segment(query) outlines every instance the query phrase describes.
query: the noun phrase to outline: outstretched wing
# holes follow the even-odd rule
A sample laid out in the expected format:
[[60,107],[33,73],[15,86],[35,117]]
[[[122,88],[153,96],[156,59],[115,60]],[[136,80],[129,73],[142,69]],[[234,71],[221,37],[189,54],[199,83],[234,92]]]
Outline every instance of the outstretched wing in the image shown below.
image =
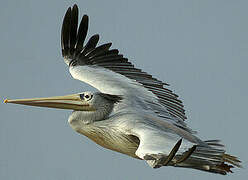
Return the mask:
[[183,122],[186,118],[182,103],[178,98],[178,96],[164,86],[167,84],[153,77],[140,69],[134,67],[134,65],[121,55],[117,49],[110,49],[112,43],[109,43],[98,46],[99,36],[98,34],[92,36],[85,45],[84,43],[86,38],[88,27],[88,16],[84,15],[78,28],[78,8],[75,4],[72,9],[70,7],[67,11],[63,21],[61,41],[62,51],[63,56],[72,76],[76,79],[86,82],[100,91],[104,93],[123,95],[133,104],[138,104],[144,109],[152,110],[156,115],[174,123],[188,130],[184,122]]

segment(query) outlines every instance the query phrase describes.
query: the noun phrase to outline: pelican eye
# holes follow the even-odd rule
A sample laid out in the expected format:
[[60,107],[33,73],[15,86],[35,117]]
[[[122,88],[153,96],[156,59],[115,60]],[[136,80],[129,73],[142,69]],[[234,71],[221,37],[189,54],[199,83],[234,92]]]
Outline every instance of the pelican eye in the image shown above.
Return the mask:
[[89,96],[87,93],[84,97],[87,101],[91,100],[93,96],[94,95],[89,94]]
[[81,100],[84,100],[88,101],[92,99],[93,95],[89,94],[79,94]]

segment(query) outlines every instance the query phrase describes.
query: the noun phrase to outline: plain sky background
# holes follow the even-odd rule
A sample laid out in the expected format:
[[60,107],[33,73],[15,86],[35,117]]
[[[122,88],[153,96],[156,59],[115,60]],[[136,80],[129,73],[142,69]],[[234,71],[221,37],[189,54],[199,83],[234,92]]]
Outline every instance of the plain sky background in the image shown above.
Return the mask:
[[159,79],[171,84],[170,88],[179,95],[185,106],[189,126],[198,131],[199,136],[204,140],[211,139],[221,139],[226,146],[227,152],[238,156],[243,162],[244,169],[234,169],[235,173],[224,176],[207,173],[195,170],[167,167],[153,170],[146,163],[100,147],[85,137],[74,132],[68,125],[67,120],[71,112],[66,110],[49,109],[0,103],[0,180],[71,180],[94,179],[132,180],[165,179],[195,179],[199,180],[218,179],[246,179],[248,175],[247,170],[248,159],[247,154],[248,146],[247,139],[248,135],[247,131],[248,121],[247,115],[248,67],[248,1],[214,0],[203,1],[195,0],[180,1],[176,0],[167,1],[163,0],[159,1],[84,0],[79,1],[23,0],[1,1],[0,12],[0,50],[1,54],[0,77],[1,86],[0,91],[1,99],[8,98],[28,98],[70,94],[94,89],[79,81],[72,79],[61,55],[60,42],[60,33],[63,16],[69,6],[77,3],[80,10],[80,17],[84,14],[88,14],[90,18],[90,35],[100,33],[101,43],[113,41],[113,47],[118,49],[138,67],[153,75]]

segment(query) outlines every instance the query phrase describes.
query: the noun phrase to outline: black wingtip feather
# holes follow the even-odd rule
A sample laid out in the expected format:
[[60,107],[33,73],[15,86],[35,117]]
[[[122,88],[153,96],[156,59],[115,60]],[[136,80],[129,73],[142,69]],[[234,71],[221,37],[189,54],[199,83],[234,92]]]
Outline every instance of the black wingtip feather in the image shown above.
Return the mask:
[[86,54],[90,51],[95,48],[99,40],[99,36],[100,35],[96,34],[92,36],[87,43],[84,48],[84,54]]
[[77,8],[78,10],[78,7],[76,3],[75,5],[74,3],[73,8]]
[[77,5],[74,5],[71,12],[71,16],[70,29],[70,55],[73,55],[75,46],[76,45],[77,35],[78,19],[78,9]]
[[100,46],[99,46],[92,51],[87,55],[90,59],[95,57],[100,56],[107,51],[108,51],[112,44],[113,43],[106,43],[108,44],[104,44]]
[[62,30],[61,35],[61,39],[62,53],[64,57],[68,54],[69,47],[70,31],[70,26],[71,12],[71,8],[70,6],[67,10],[67,11],[63,20]]
[[83,49],[84,42],[86,38],[87,34],[89,21],[89,17],[86,15],[84,15],[79,26],[77,38],[77,51],[79,51]]

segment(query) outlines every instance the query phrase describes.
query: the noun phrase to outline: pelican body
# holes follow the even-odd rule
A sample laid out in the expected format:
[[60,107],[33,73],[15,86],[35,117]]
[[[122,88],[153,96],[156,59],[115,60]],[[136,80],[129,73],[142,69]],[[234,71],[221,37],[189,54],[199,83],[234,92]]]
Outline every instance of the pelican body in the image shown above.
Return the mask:
[[117,49],[110,49],[112,43],[109,43],[98,46],[99,34],[93,35],[84,45],[88,29],[88,16],[84,15],[78,26],[78,8],[76,4],[72,8],[68,8],[63,21],[61,37],[62,54],[66,63],[69,67],[69,71],[72,77],[89,84],[97,89],[97,92],[85,92],[64,96],[60,96],[44,98],[5,100],[6,103],[9,103],[74,110],[68,120],[71,127],[77,132],[84,135],[99,145],[111,150],[119,152],[138,159],[145,160],[151,167],[156,168],[164,166],[170,166],[191,168],[224,175],[231,170],[234,166],[241,167],[240,162],[237,157],[226,154],[223,145],[217,140],[212,140],[204,141],[198,138],[196,132],[190,129],[185,122],[186,117],[182,103],[174,93],[166,87],[168,85],[137,68],[121,55]]

